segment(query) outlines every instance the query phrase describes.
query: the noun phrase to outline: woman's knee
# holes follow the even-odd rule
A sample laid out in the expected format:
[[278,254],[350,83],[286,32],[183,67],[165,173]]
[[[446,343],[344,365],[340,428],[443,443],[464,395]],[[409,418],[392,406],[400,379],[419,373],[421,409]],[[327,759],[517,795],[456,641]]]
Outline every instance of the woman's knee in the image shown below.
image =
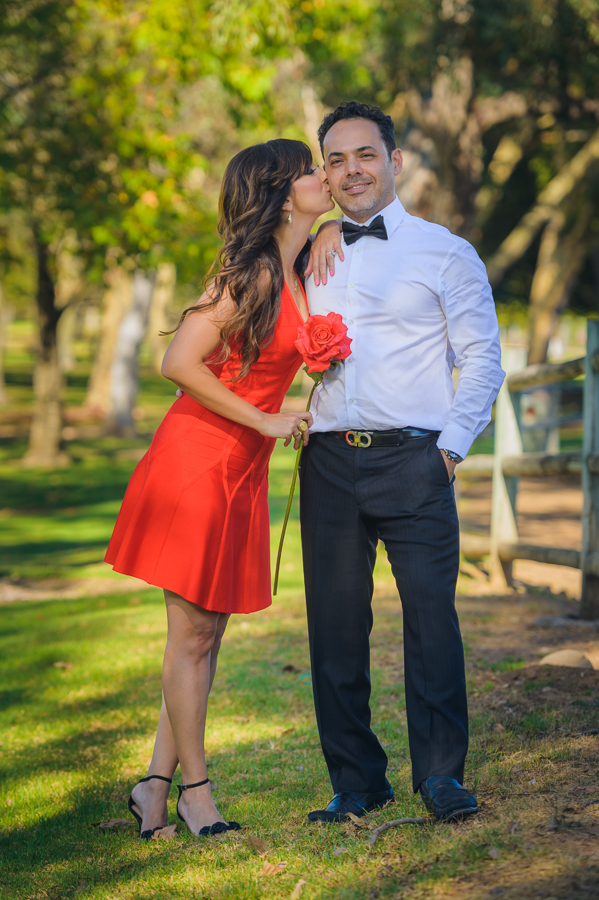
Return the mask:
[[212,653],[216,638],[215,631],[210,629],[190,629],[185,631],[180,631],[173,634],[169,634],[168,643],[172,645],[178,654],[182,654],[198,662]]
[[168,643],[176,648],[177,652],[200,659],[212,652],[216,640],[220,640],[220,617],[218,613],[212,613],[178,598],[173,602],[169,603],[167,597],[168,625]]

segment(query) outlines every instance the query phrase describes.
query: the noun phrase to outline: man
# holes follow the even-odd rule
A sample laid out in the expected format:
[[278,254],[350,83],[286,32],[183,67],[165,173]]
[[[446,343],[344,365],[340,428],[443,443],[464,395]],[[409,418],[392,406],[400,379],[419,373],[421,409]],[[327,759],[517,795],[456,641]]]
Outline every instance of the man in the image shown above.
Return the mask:
[[[385,545],[401,597],[404,625],[405,688],[414,792],[419,791],[429,811],[446,822],[477,812],[476,798],[462,786],[468,742],[468,717],[462,642],[455,607],[455,588],[459,563],[459,529],[452,484],[455,468],[491,417],[492,404],[503,381],[496,314],[484,266],[470,244],[443,228],[407,214],[395,193],[395,177],[401,172],[401,151],[395,147],[393,121],[378,109],[353,102],[341,105],[325,118],[318,132],[330,189],[343,213],[343,261],[338,260],[335,274],[317,287],[313,277],[306,283],[311,314],[341,313],[353,341],[350,359],[327,375],[313,407],[314,425],[301,465],[301,522],[314,696],[321,743],[335,795],[327,808],[309,813],[310,821],[343,821],[349,812],[359,816],[394,799],[386,774],[387,757],[371,728],[369,642],[374,563],[379,538]],[[462,371],[455,397],[452,379],[453,363]]]

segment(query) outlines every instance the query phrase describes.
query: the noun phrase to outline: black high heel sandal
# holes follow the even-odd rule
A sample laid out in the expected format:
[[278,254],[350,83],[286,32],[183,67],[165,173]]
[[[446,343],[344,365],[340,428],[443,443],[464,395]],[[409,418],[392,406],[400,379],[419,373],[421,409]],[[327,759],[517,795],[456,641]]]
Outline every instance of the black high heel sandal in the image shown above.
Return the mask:
[[[242,826],[238,823],[234,821],[228,822],[217,822],[209,826],[203,826],[197,834],[197,836],[207,837],[231,831],[240,830]],[[187,822],[180,813],[179,808],[179,802],[184,791],[208,784],[210,779],[209,778],[194,784],[185,785],[181,784],[177,786],[179,793],[177,801],[177,815],[179,819],[187,824]]]
[[[141,831],[142,821],[142,817],[135,811],[133,807],[136,803],[130,794],[128,801],[128,806],[129,810],[139,824],[139,832],[141,839],[150,840],[154,833],[168,826],[168,821],[165,825],[143,831]],[[138,784],[155,779],[160,780],[172,785],[172,779],[157,775],[150,775],[139,780]]]

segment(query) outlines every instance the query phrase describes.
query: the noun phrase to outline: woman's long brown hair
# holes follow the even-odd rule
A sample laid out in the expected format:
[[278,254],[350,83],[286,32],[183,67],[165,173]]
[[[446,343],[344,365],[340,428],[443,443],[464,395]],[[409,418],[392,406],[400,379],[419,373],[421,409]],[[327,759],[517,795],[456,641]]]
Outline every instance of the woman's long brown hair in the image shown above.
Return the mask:
[[[281,222],[283,215],[282,208],[290,192],[293,182],[309,171],[312,164],[312,153],[305,143],[296,140],[276,139],[247,148],[236,155],[229,163],[225,172],[219,202],[218,232],[225,242],[204,282],[210,298],[207,302],[186,308],[182,313],[175,332],[189,314],[216,306],[226,290],[237,308],[222,328],[220,335],[222,345],[215,361],[223,362],[232,355],[231,341],[235,341],[241,367],[234,381],[242,379],[259,358],[261,350],[271,340],[280,310],[281,295],[284,284],[283,263],[274,232]],[[217,265],[219,269],[216,275],[211,274]]]

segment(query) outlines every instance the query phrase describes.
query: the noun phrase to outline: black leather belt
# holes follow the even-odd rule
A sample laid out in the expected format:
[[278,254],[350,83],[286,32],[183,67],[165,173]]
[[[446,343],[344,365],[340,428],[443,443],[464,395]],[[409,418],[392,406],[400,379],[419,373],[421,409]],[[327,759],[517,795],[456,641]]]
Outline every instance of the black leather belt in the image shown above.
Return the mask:
[[435,431],[410,427],[385,431],[366,431],[352,430],[327,433],[334,437],[345,442],[352,447],[365,449],[369,447],[386,446],[401,446],[406,441],[440,433]]

